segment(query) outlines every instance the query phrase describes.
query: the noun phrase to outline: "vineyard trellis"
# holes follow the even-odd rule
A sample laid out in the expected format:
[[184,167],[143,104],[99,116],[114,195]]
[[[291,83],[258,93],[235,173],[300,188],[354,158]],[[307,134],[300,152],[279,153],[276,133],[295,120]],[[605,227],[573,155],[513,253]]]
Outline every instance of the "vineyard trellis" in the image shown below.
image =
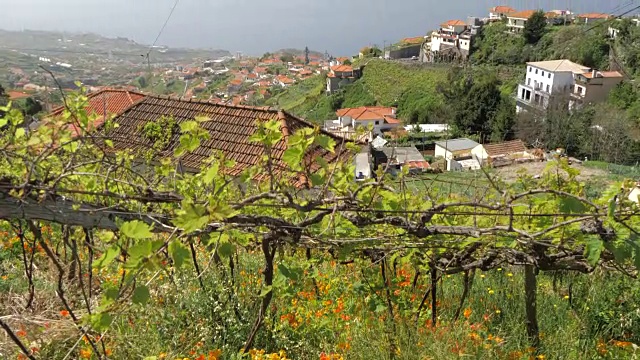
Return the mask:
[[[355,183],[353,166],[346,162],[327,163],[318,158],[319,170],[312,171],[304,156],[312,144],[330,151],[359,150],[355,144],[339,143],[316,129],[304,129],[285,137],[276,121],[263,123],[251,139],[265,148],[263,160],[238,176],[226,175],[234,163],[220,155],[214,157],[197,173],[182,173],[179,168],[180,155],[159,158],[162,149],[151,149],[144,155],[110,149],[109,128],[118,125],[108,120],[101,131],[90,130],[92,119],[84,109],[86,97],[78,93],[65,101],[67,112],[32,131],[25,131],[20,113],[7,107],[0,110],[8,112],[0,121],[0,224],[20,240],[22,263],[29,292],[19,311],[28,311],[34,297],[34,263],[55,277],[57,299],[73,320],[80,339],[86,338],[98,358],[109,358],[101,339],[123,308],[146,302],[150,296],[149,286],[159,273],[168,276],[191,260],[201,287],[205,288],[201,274],[212,269],[199,265],[197,252],[206,252],[216,259],[228,258],[228,271],[234,272],[233,254],[255,250],[263,255],[263,281],[253,325],[242,350],[250,351],[267,315],[271,301],[283,285],[273,282],[278,259],[286,255],[285,250],[305,252],[308,267],[313,267],[313,258],[328,254],[346,264],[358,258],[370,259],[371,267],[379,267],[383,283],[388,285],[388,273],[399,258],[408,259],[416,269],[414,285],[419,276],[428,276],[430,284],[414,314],[417,322],[423,309],[430,300],[432,324],[437,325],[437,284],[442,275],[464,273],[464,292],[454,318],[459,316],[476,269],[485,271],[503,266],[525,267],[526,329],[534,347],[539,341],[536,313],[536,272],[561,270],[589,273],[600,267],[636,278],[640,262],[640,222],[638,206],[625,197],[631,182],[614,184],[599,199],[587,199],[576,171],[563,161],[551,163],[542,178],[522,177],[511,185],[485,173],[480,185],[456,179],[417,180],[425,186],[423,193],[409,190],[411,179],[405,170],[392,180],[383,169],[378,169],[376,180]],[[195,143],[206,140],[195,120],[180,128],[181,144],[174,154],[188,153]],[[95,269],[109,269],[122,274],[117,288],[94,287],[92,276]],[[283,138],[289,145],[283,157],[288,169],[276,174],[271,170],[270,149]],[[0,316],[0,324],[17,348],[32,360],[37,357],[15,334],[10,316]],[[467,196],[438,188],[438,183],[461,183],[474,189],[476,196]],[[42,228],[55,228],[60,236],[45,240]],[[394,319],[392,300],[387,286],[385,299],[390,318]],[[305,187],[294,186],[291,179],[305,179]],[[393,331],[389,336],[390,356],[394,355]],[[73,137],[68,124],[79,128],[79,135]],[[43,259],[37,258],[37,248],[43,252]]]

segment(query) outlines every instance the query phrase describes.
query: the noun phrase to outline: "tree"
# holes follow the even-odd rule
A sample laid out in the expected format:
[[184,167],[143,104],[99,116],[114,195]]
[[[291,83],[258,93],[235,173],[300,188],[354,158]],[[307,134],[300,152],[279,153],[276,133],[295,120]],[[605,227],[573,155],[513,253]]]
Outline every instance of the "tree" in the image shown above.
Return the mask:
[[147,87],[148,85],[148,83],[146,77],[142,76],[139,76],[137,80],[139,85],[142,89]]
[[544,35],[546,31],[547,24],[547,20],[543,11],[539,10],[532,14],[525,24],[523,32],[523,36],[525,40],[528,44],[536,44]]
[[452,123],[455,133],[459,135],[466,134],[471,134],[480,136],[480,140],[488,139],[493,131],[492,124],[498,108],[502,100],[502,96],[499,88],[501,83],[495,74],[491,73],[482,73],[475,75],[459,69],[455,69],[448,75],[448,82],[441,85],[441,90],[445,97],[449,106],[453,109],[453,116]]
[[514,128],[516,120],[515,104],[508,97],[503,96],[497,110],[496,114],[492,121],[492,126],[491,141],[496,142],[511,140],[515,137],[515,132]]
[[305,57],[305,65],[308,65],[310,62],[309,55],[309,51],[310,53],[308,46],[306,46],[304,51]]
[[43,108],[40,102],[31,97],[30,97],[26,99],[24,108],[25,110],[25,114],[31,116],[35,115],[43,110]]
[[280,60],[284,63],[294,62],[294,57],[293,55],[289,53],[286,53],[280,56]]

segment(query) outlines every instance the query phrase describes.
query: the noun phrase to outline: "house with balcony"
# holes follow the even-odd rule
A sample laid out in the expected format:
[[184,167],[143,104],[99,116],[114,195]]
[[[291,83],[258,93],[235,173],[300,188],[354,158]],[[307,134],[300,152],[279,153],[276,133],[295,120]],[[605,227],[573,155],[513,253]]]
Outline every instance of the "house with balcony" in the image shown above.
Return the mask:
[[623,81],[623,75],[616,71],[604,71],[592,70],[581,74],[576,74],[574,77],[575,84],[570,95],[569,109],[579,108],[584,105],[601,102],[606,100],[611,90]]
[[362,73],[360,69],[355,69],[349,65],[339,65],[335,66],[332,66],[326,80],[327,82],[327,86],[326,90],[327,94],[331,94],[337,91],[342,87],[350,84],[354,82],[361,77],[361,73]]
[[516,100],[516,111],[520,112],[535,109],[540,110],[544,110],[548,108],[552,96],[559,97],[566,96],[568,97],[574,86],[574,75],[581,74],[592,70],[585,66],[564,59],[562,60],[557,60],[534,62],[527,62],[525,82],[518,85]]
[[507,21],[507,27],[510,32],[515,33],[522,33],[526,24],[528,20],[537,10],[525,10],[523,11],[511,13],[506,15]]
[[[381,135],[386,131],[392,130],[401,126],[401,122],[396,116],[396,108],[392,107],[366,106],[355,108],[349,108],[339,109],[336,113],[338,120],[329,120],[324,122],[324,130],[347,139],[363,141],[372,141],[376,136]],[[373,131],[368,131],[370,126]],[[358,131],[360,129],[365,131]]]
[[557,60],[534,62],[527,63],[525,82],[518,85],[516,97],[516,112],[532,110],[544,110],[548,108],[552,99],[559,100],[558,104],[568,103],[569,109],[578,108],[584,104],[601,102],[605,100],[612,89],[623,80],[623,76],[615,71],[599,71],[564,59]]
[[517,11],[516,10],[508,6],[495,6],[490,9],[489,16],[489,21],[499,21],[506,18],[508,14],[514,13]]
[[456,59],[466,60],[470,53],[473,35],[471,30],[475,23],[469,24],[461,20],[449,20],[441,25],[437,31],[433,31],[430,36],[428,41],[423,46],[420,55],[422,62],[434,62],[439,59]]

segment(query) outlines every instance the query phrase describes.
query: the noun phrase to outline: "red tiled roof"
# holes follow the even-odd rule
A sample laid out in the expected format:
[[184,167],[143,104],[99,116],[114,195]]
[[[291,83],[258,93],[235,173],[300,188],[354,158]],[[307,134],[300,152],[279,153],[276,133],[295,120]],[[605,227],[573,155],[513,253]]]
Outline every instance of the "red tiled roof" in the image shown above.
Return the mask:
[[[607,78],[622,78],[623,76],[620,72],[616,71],[597,71],[596,74],[600,74],[602,77]],[[581,75],[587,78],[593,78],[593,72],[586,72]]]
[[[91,126],[94,130],[98,128],[105,122],[105,115],[109,116],[118,115],[137,102],[146,97],[146,95],[136,92],[126,90],[114,89],[105,89],[88,95],[87,104],[84,109],[89,116],[98,114],[102,116],[98,116]],[[65,107],[61,106],[53,110],[47,117],[50,118],[60,116],[65,111]],[[74,136],[78,136],[81,130],[74,124],[70,124],[69,127]]]
[[[285,112],[266,107],[236,106],[216,104],[207,101],[187,100],[154,96],[148,96],[114,119],[119,126],[111,129],[103,135],[112,140],[115,151],[128,149],[136,153],[144,153],[153,148],[153,142],[144,136],[143,129],[146,124],[159,119],[164,116],[172,116],[178,124],[194,119],[198,116],[204,116],[210,118],[199,125],[209,133],[209,139],[203,140],[195,150],[180,157],[180,163],[188,171],[199,171],[216,152],[222,152],[226,159],[235,161],[235,166],[225,171],[230,175],[237,175],[246,168],[261,163],[265,150],[263,145],[249,140],[258,129],[259,124],[273,119],[280,122],[283,139],[271,148],[276,173],[281,172],[286,166],[282,160],[282,156],[287,147],[288,137],[299,129],[316,127],[314,125]],[[318,156],[330,162],[346,158],[349,154],[345,147],[341,146],[342,139],[326,132],[320,132],[331,137],[338,143],[334,154],[317,146],[312,146],[304,159],[312,171],[318,171],[319,165],[314,161]],[[180,134],[176,132],[164,149],[160,149],[154,156],[158,158],[172,157],[174,151],[180,142]]]
[[[388,107],[363,106],[356,108],[351,108],[339,109],[336,113],[338,117],[348,116],[352,118],[357,121],[360,120],[374,120],[383,119],[392,118],[396,108]],[[395,123],[393,122],[387,121],[389,123]]]
[[508,19],[509,18],[526,19],[529,19],[533,14],[537,12],[537,10],[526,10],[518,12],[507,14]]
[[393,116],[385,115],[384,118],[385,122],[391,124],[400,124],[401,122],[401,121]]
[[343,62],[349,60],[349,57],[341,57],[337,58],[338,61]]
[[253,71],[258,74],[265,73],[267,72],[267,68],[263,67],[255,67]]
[[349,65],[339,65],[331,67],[331,70],[334,72],[351,72],[353,71],[353,67]]
[[450,20],[446,22],[441,24],[441,27],[456,26],[465,26],[466,24],[464,21],[460,20]]
[[517,11],[516,10],[508,6],[497,6],[490,9],[490,12],[494,13],[503,14],[513,13]]
[[5,94],[9,97],[9,100],[17,100],[30,97],[31,96],[30,94],[18,91],[9,91]]
[[581,14],[577,16],[578,18],[597,19],[607,19],[611,17],[611,15],[602,13],[584,13],[586,14]]
[[418,169],[428,169],[430,168],[430,164],[426,161],[410,161],[405,163],[409,168]]
[[278,81],[283,83],[286,84],[291,84],[295,82],[295,81],[291,79],[286,76],[282,75],[279,75],[277,78]]
[[523,141],[521,140],[514,140],[500,143],[488,144],[482,145],[489,156],[495,156],[506,155],[525,152],[527,149]]

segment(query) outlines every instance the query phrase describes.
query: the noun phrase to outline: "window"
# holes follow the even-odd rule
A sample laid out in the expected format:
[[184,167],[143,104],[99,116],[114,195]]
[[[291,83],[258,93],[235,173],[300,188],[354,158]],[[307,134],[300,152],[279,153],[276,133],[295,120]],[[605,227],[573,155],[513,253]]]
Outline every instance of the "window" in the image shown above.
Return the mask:
[[548,78],[551,78],[551,73],[548,73]]
[[541,74],[544,78],[545,73],[543,70],[541,73]]
[[528,78],[527,81],[527,85],[529,85],[530,87],[531,83],[531,78]]
[[536,69],[535,72],[535,74],[538,74],[538,69]]
[[547,85],[546,88],[546,92],[549,93],[550,93],[550,85]]
[[532,70],[531,66],[530,68],[529,66],[528,71],[531,72]]
[[379,125],[380,123],[380,121],[375,121],[375,125]]

